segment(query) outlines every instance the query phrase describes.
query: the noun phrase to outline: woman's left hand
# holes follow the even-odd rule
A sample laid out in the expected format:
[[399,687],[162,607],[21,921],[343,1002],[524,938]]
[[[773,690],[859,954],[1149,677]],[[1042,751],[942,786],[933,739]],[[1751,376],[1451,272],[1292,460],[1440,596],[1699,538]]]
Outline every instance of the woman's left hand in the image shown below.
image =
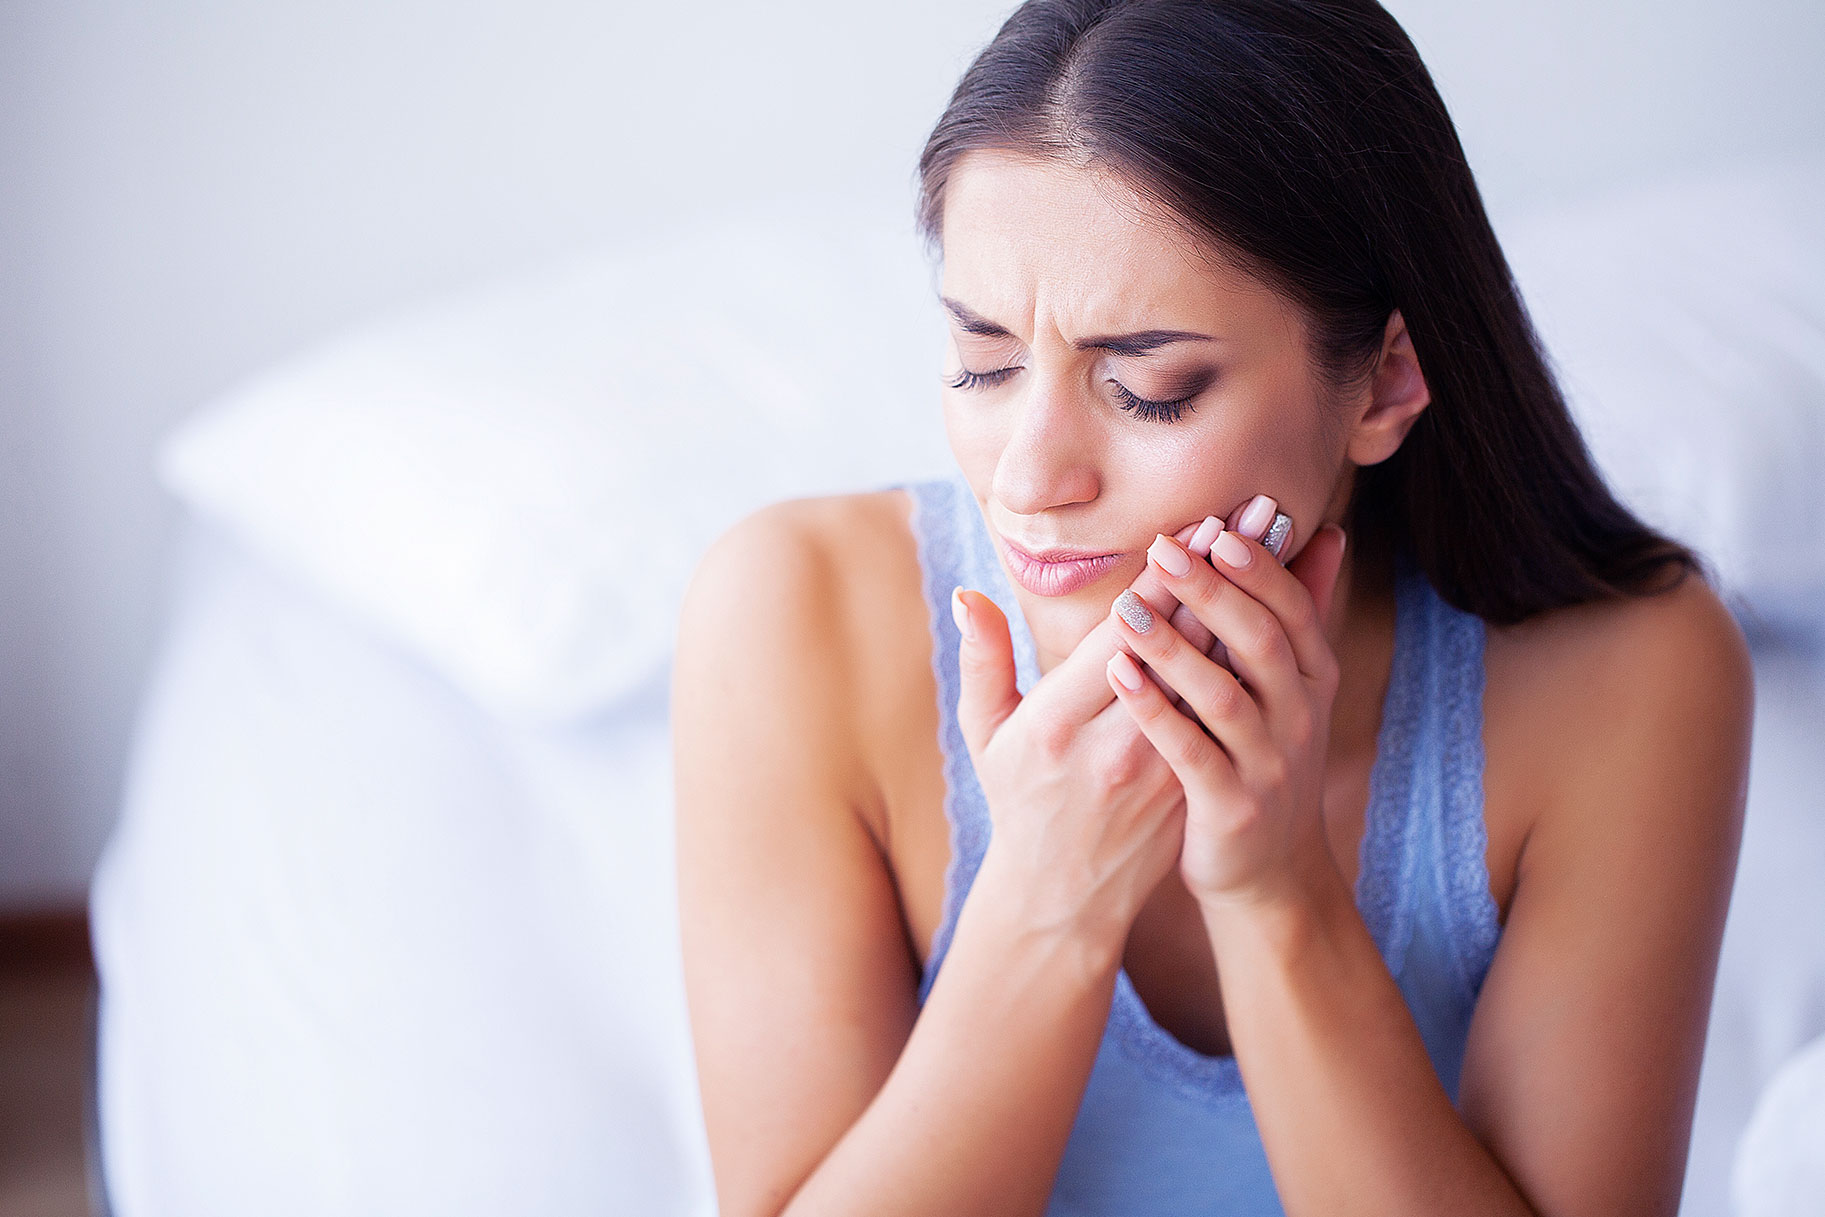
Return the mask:
[[1323,628],[1343,559],[1343,530],[1328,524],[1284,567],[1258,541],[1225,529],[1205,562],[1173,537],[1160,535],[1149,549],[1150,563],[1173,595],[1225,645],[1234,673],[1206,655],[1157,613],[1144,633],[1116,611],[1118,644],[1159,674],[1196,717],[1175,706],[1150,679],[1131,691],[1120,677],[1123,659],[1112,656],[1109,680],[1145,735],[1175,772],[1185,791],[1187,814],[1179,872],[1189,892],[1201,902],[1294,894],[1317,857],[1308,851],[1329,850],[1321,811],[1330,718],[1340,670]]

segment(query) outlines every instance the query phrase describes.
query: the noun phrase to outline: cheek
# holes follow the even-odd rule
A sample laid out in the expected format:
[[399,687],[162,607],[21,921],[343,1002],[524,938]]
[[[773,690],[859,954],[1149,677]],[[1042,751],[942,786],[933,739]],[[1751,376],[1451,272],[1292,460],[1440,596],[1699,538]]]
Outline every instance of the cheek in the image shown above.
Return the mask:
[[950,394],[946,394],[942,413],[945,433],[956,463],[973,485],[986,485],[1000,457],[1002,438],[990,425],[988,412],[958,409]]
[[1287,402],[1280,395],[1262,395],[1251,409],[1237,409],[1232,402],[1212,425],[1191,429],[1169,438],[1158,435],[1122,449],[1127,484],[1133,487],[1138,500],[1158,503],[1161,518],[1174,527],[1212,513],[1228,518],[1258,492],[1271,495],[1296,513],[1317,511],[1330,498],[1338,457],[1332,436],[1321,428],[1312,403]]

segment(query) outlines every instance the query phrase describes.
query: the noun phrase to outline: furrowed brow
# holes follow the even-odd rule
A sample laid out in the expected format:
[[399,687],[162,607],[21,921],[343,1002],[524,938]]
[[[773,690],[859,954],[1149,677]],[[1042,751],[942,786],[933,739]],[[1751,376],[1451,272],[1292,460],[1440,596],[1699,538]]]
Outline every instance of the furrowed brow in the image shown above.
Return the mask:
[[[1118,355],[1135,356],[1146,354],[1162,346],[1181,341],[1217,341],[1211,336],[1183,330],[1155,329],[1126,334],[1094,337],[1079,340],[1073,344],[1079,350],[1104,349]],[[947,297],[940,297],[942,303],[965,332],[990,337],[1016,337],[1009,330],[977,313],[962,303]]]

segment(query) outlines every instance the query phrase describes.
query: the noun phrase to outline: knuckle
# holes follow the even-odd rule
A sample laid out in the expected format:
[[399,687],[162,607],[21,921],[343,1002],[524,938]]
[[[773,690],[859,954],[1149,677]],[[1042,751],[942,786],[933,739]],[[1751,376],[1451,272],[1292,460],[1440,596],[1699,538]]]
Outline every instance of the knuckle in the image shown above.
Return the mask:
[[1234,807],[1227,826],[1234,831],[1249,831],[1268,819],[1260,801],[1250,798],[1239,801]]
[[1053,764],[1062,762],[1069,754],[1073,740],[1073,734],[1065,723],[1054,721],[1047,721],[1036,725],[1033,734],[1033,745],[1041,757]]
[[1309,749],[1316,735],[1316,724],[1314,715],[1306,708],[1301,708],[1293,713],[1286,729],[1288,740],[1295,751],[1302,753]]
[[1194,730],[1175,733],[1172,738],[1170,746],[1176,761],[1183,767],[1189,768],[1200,761],[1206,746],[1206,741],[1201,733]]
[[1289,631],[1303,633],[1312,632],[1319,627],[1316,606],[1309,593],[1301,586],[1298,594],[1292,598],[1292,603],[1287,611],[1288,617],[1287,623]]
[[1109,793],[1130,785],[1141,776],[1143,756],[1130,740],[1116,748],[1095,767],[1094,780],[1101,792]]
[[1212,680],[1206,699],[1212,713],[1220,720],[1231,720],[1241,711],[1244,694],[1242,688],[1233,676],[1219,675]]
[[1282,755],[1275,753],[1260,762],[1258,774],[1260,781],[1269,789],[1276,789],[1285,785],[1289,775],[1289,765]]
[[1176,657],[1184,641],[1175,628],[1162,628],[1163,625],[1170,625],[1170,619],[1164,621],[1156,620],[1155,628],[1142,637],[1141,641],[1148,647],[1150,661],[1167,661]]
[[1252,654],[1267,657],[1273,657],[1286,648],[1284,633],[1271,613],[1256,614],[1248,627],[1247,634]]

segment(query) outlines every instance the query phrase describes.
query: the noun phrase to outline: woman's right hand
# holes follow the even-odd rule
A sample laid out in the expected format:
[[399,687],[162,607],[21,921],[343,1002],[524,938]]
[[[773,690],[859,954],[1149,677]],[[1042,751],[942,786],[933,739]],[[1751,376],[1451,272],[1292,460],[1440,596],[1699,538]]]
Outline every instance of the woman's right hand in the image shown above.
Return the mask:
[[[1108,615],[1023,697],[1017,690],[1013,647],[1006,617],[992,600],[976,591],[958,590],[952,600],[962,634],[958,718],[993,824],[988,856],[1029,925],[1081,935],[1118,953],[1148,896],[1177,866],[1183,838],[1185,797],[1177,777],[1115,698],[1104,672],[1117,648],[1115,627]],[[1166,618],[1181,607],[1149,567],[1129,586]]]

